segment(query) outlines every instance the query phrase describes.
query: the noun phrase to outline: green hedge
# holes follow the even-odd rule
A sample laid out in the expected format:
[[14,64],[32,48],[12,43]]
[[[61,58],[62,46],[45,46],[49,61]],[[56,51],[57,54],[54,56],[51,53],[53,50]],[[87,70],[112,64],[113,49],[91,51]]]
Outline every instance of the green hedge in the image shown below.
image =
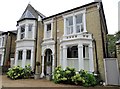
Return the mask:
[[78,72],[75,72],[77,71],[73,68],[72,68],[67,67],[64,71],[61,67],[60,65],[59,67],[58,67],[55,69],[53,77],[54,77],[53,81],[56,83],[63,83],[80,85],[88,87],[89,86],[95,86],[97,83],[97,81],[93,73],[89,73],[88,71],[82,70]]
[[14,79],[19,79],[30,78],[32,74],[32,71],[30,65],[26,65],[28,66],[25,66],[25,68],[23,68],[19,66],[14,66],[13,68],[9,68],[7,74],[7,76],[11,79],[16,80]]

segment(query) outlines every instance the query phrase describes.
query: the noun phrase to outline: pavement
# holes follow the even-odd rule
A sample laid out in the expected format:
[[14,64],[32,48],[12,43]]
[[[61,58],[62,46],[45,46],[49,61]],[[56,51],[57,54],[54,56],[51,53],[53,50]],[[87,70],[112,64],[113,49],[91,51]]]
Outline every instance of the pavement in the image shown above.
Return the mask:
[[52,89],[60,88],[61,89],[68,89],[66,88],[73,89],[120,89],[120,87],[116,86],[105,86],[107,87],[102,86],[98,86],[86,88],[87,87],[78,86],[74,85],[62,84],[56,84],[52,81],[51,81],[44,79],[36,79],[38,80],[32,79],[24,79],[12,80],[6,77],[8,76],[5,75],[0,75],[0,77],[2,77],[1,81],[2,79],[2,89],[15,89],[16,88],[17,89],[21,87],[25,89],[27,89],[28,86],[30,88],[28,89],[32,88],[32,89],[36,88],[40,87],[38,88],[43,87],[41,89],[45,88]]

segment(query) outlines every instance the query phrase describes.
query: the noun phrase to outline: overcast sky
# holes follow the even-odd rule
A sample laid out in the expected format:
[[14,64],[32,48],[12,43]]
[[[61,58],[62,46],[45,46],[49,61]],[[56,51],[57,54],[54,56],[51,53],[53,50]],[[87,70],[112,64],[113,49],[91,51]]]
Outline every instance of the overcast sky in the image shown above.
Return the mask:
[[[73,8],[89,3],[95,1],[93,0],[1,0],[0,3],[0,31],[7,31],[16,30],[16,21],[19,19],[26,8],[29,2],[36,10],[37,10],[46,16],[48,16],[56,14]],[[118,1],[120,0],[102,0],[105,14],[106,19],[107,23],[108,31],[109,34],[113,34],[118,31]]]

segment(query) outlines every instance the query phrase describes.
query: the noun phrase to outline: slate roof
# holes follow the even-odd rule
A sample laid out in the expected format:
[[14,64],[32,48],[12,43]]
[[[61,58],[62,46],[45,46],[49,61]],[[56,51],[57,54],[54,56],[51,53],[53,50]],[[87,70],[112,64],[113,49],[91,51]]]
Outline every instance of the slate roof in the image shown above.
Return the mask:
[[18,22],[23,20],[26,19],[38,19],[38,17],[39,15],[42,19],[46,17],[41,13],[36,10],[29,4],[28,5],[25,10],[21,17],[18,21]]

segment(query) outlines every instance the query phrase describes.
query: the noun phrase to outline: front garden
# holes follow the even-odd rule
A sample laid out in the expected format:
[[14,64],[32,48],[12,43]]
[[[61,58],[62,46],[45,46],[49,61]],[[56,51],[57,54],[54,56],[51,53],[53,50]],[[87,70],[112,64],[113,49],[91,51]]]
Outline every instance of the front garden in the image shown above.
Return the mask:
[[[97,85],[97,80],[93,73],[89,73],[88,71],[82,70],[78,72],[73,68],[71,68],[67,67],[64,71],[60,66],[58,67],[56,67],[54,72],[53,75],[53,80],[51,80],[55,83],[69,84],[76,85],[84,86],[86,87],[93,86]],[[28,66],[25,66],[25,68],[19,67],[21,66],[16,66],[12,68],[9,68],[8,72],[7,73],[7,77],[13,80],[19,79],[23,79],[30,78],[33,74],[32,70],[31,72],[31,68],[28,64]]]

